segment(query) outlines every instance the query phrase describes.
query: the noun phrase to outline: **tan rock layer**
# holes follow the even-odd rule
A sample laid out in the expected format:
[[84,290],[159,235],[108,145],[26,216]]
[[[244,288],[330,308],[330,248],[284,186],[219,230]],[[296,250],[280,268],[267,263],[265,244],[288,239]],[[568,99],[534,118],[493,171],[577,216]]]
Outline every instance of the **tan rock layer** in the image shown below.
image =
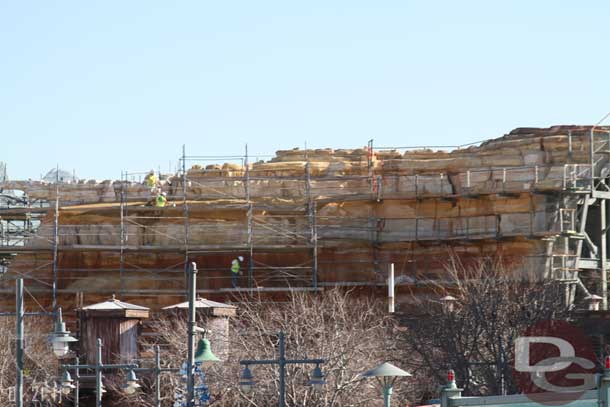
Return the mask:
[[[77,205],[61,209],[59,219],[59,285],[61,301],[71,306],[77,293],[85,293],[85,303],[94,302],[115,292],[121,292],[124,300],[157,308],[178,301],[184,288],[184,214],[188,214],[188,247],[206,249],[207,253],[192,253],[188,260],[197,262],[202,271],[200,285],[213,299],[230,300],[234,294],[224,289],[230,287],[229,262],[238,255],[246,257],[245,270],[252,265],[255,284],[262,287],[311,286],[313,257],[312,220],[306,211],[309,197],[316,201],[316,227],[320,286],[370,284],[383,284],[387,263],[395,262],[402,290],[425,286],[431,279],[442,280],[448,257],[453,253],[465,261],[475,261],[485,256],[501,255],[514,270],[539,277],[548,270],[548,243],[541,238],[559,233],[558,195],[543,193],[561,191],[568,182],[578,182],[588,168],[589,127],[561,127],[546,129],[520,129],[501,138],[450,152],[425,150],[407,151],[329,150],[282,150],[269,162],[253,163],[248,169],[249,184],[244,184],[245,169],[232,164],[192,168],[188,173],[188,213],[183,209],[182,180],[177,176],[162,183],[175,207],[158,209],[141,206],[151,195],[150,189],[138,183],[117,182],[61,184],[60,200]],[[21,253],[10,269],[11,277],[27,274],[27,284],[42,304],[50,304],[51,257],[49,252]],[[54,240],[53,217],[50,212],[28,247],[49,250]],[[54,199],[55,186],[36,182],[14,182],[3,186],[26,190],[31,197]],[[118,202],[122,190],[127,200],[122,242],[120,207]],[[247,189],[253,205],[251,241],[248,237]],[[0,285],[5,292],[12,290],[10,278]],[[254,259],[249,257],[249,242],[253,245]],[[313,182],[308,186],[306,180],[308,169]],[[568,151],[568,133],[573,147]],[[122,259],[117,246],[125,249]],[[242,275],[240,285],[247,284]]]

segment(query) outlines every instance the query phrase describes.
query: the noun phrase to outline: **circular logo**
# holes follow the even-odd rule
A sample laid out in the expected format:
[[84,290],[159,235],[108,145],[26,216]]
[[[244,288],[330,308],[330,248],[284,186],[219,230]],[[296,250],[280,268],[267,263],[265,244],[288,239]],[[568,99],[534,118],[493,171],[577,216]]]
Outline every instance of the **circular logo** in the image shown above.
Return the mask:
[[528,398],[538,403],[548,405],[561,405],[569,403],[580,398],[583,392],[595,388],[595,355],[590,338],[580,329],[565,321],[542,321],[529,328],[519,337],[515,341],[513,372],[517,386]]

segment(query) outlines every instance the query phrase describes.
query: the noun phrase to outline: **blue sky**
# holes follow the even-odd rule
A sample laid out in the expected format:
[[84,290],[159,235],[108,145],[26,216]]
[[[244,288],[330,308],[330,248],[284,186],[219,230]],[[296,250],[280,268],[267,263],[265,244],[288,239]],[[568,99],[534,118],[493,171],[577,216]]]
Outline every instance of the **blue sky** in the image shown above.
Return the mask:
[[87,178],[119,178],[122,171],[174,166],[184,143],[191,154],[209,155],[242,153],[246,142],[254,155],[300,146],[344,148],[362,146],[372,137],[377,145],[460,144],[499,136],[516,127],[595,123],[610,110],[610,54],[608,50],[610,6],[607,1],[359,1],[355,0],[261,1],[8,1],[0,1],[0,161],[7,161],[10,178],[36,178],[57,164]]

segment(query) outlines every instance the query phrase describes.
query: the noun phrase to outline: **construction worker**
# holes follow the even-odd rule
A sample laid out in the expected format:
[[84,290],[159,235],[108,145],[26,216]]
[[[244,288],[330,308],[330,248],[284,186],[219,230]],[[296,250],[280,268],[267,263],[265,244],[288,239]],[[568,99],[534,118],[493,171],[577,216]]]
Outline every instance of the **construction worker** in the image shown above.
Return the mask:
[[147,185],[150,189],[151,187],[151,192],[155,192],[154,191],[157,186],[157,178],[155,174],[154,170],[150,170],[150,171],[146,176],[144,180],[145,185]]
[[238,285],[238,281],[239,277],[238,277],[241,273],[240,268],[241,264],[244,260],[243,256],[238,256],[238,258],[232,260],[231,265],[232,283],[232,287],[237,289]]
[[165,192],[161,192],[163,193],[158,194],[155,201],[155,206],[158,207],[165,207],[167,203],[167,195]]

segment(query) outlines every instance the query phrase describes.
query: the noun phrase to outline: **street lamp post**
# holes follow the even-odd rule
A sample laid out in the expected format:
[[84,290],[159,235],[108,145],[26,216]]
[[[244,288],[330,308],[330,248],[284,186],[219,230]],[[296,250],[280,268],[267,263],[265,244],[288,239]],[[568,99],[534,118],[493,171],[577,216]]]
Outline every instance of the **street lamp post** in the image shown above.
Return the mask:
[[[91,369],[95,371],[96,387],[96,407],[102,407],[102,395],[105,391],[102,380],[102,374],[104,370],[130,370],[139,368],[134,364],[103,364],[102,359],[102,341],[98,337],[96,344],[96,353],[95,364],[86,364],[82,365],[78,363],[78,358],[76,364],[72,365],[63,365],[62,367],[67,370],[72,368],[78,372],[81,369]],[[70,387],[71,381],[66,380],[62,380],[62,388]]]
[[17,367],[16,394],[16,407],[23,407],[23,363],[24,341],[24,314],[23,291],[23,279],[18,279],[16,282],[16,355]]
[[311,378],[309,382],[315,389],[319,389],[325,383],[324,376],[319,366],[321,364],[326,363],[327,359],[285,359],[285,336],[283,331],[278,333],[279,339],[279,358],[272,360],[240,360],[240,364],[244,366],[240,381],[240,386],[243,391],[251,391],[255,383],[251,372],[249,368],[250,365],[279,365],[279,398],[278,407],[285,407],[285,393],[286,365],[291,364],[315,364],[316,366],[312,372]]
[[[162,368],[161,366],[159,346],[155,346],[155,366],[151,368],[138,367],[134,364],[118,365],[101,365],[100,370],[111,369],[128,370],[128,374],[126,382],[122,389],[128,394],[133,394],[140,386],[137,382],[136,372],[141,373],[153,373],[155,376],[155,407],[161,407],[160,380],[160,375],[165,372],[177,373],[180,369],[176,368]],[[75,370],[75,376],[74,381],[70,380],[66,380],[66,375],[64,374],[61,384],[62,390],[64,394],[68,394],[73,389],[75,389],[74,407],[79,407],[79,389],[80,369],[84,368],[95,369],[95,365],[80,365],[78,357],[76,359],[76,365],[63,365],[66,372],[70,369]],[[101,385],[97,386],[98,383],[96,374],[96,387],[104,389]],[[75,386],[71,385],[75,381]],[[105,392],[102,389],[101,393]]]
[[382,386],[384,399],[384,407],[391,407],[391,396],[393,392],[393,386],[398,377],[408,377],[413,375],[391,364],[386,362],[373,369],[370,370],[362,374],[363,377],[376,377]]
[[23,407],[23,376],[24,336],[24,321],[26,316],[56,316],[55,331],[51,334],[50,339],[56,356],[60,357],[65,355],[69,351],[68,346],[69,342],[73,342],[77,340],[70,336],[70,332],[65,329],[65,324],[62,319],[61,308],[59,308],[53,312],[25,312],[24,303],[24,290],[23,279],[16,279],[16,312],[1,312],[0,316],[16,316],[16,354],[16,370],[15,401],[16,407]]
[[199,340],[197,350],[195,352],[195,340],[198,332],[205,334],[206,330],[196,325],[196,289],[197,265],[193,261],[188,269],[188,300],[189,304],[187,333],[188,337],[188,343],[187,364],[186,368],[187,372],[187,392],[186,407],[193,407],[195,402],[195,363],[216,362],[220,360],[211,352],[210,343],[205,337]]
[[194,261],[188,269],[188,292],[189,308],[188,313],[187,352],[187,399],[186,401],[187,407],[191,407],[194,400],[194,342],[196,334],[196,311],[195,307],[196,291],[196,287],[197,267]]

